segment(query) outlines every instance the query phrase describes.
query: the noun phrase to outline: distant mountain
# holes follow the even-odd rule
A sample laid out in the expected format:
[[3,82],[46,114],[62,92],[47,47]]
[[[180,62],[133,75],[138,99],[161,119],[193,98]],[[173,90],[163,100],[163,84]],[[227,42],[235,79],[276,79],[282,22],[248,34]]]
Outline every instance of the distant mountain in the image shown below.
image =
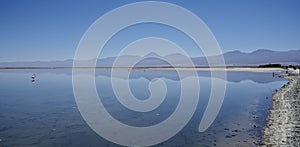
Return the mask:
[[2,62],[0,63],[0,67],[67,67],[72,66],[73,62],[72,58],[67,60],[59,61],[28,61],[20,62],[22,61],[16,62]]
[[[225,60],[226,66],[255,66],[265,64],[275,63],[287,65],[288,64],[300,64],[300,50],[278,51],[273,51],[264,49],[260,49],[250,53],[246,53],[238,51],[231,51],[223,54]],[[114,63],[116,59],[119,61],[117,66],[129,66],[133,63],[137,66],[170,66],[170,63],[165,61],[169,61],[175,66],[185,66],[189,65],[187,61],[187,57],[180,54],[172,54],[162,57],[155,53],[152,52],[142,57],[129,55],[124,55],[117,58],[116,57],[110,57],[97,60],[97,66],[106,67],[111,67]],[[71,67],[73,63],[72,59],[61,61],[43,61],[21,62],[4,62],[0,63],[0,67]],[[194,57],[190,60],[197,66],[208,66],[207,58],[203,57]],[[212,56],[208,57],[212,60],[212,65],[218,65],[217,59],[220,55],[218,56]],[[87,63],[93,60],[85,60],[87,61],[82,61]],[[136,63],[135,61],[140,61]]]
[[[264,49],[260,49],[249,53],[247,53],[236,50],[237,51],[231,51],[223,54],[224,59],[227,66],[255,66],[265,64],[277,64],[275,63],[287,65],[288,64],[300,64],[300,48],[299,50],[279,51],[273,51]],[[205,57],[197,57],[192,59],[196,65],[208,65]],[[213,59],[212,60],[212,61],[219,56],[208,57]]]
[[249,53],[245,53],[238,51],[234,51],[225,53],[224,56],[227,65],[252,65],[267,64],[271,63],[288,64],[300,64],[300,50],[280,51],[273,51],[264,49],[260,49]]

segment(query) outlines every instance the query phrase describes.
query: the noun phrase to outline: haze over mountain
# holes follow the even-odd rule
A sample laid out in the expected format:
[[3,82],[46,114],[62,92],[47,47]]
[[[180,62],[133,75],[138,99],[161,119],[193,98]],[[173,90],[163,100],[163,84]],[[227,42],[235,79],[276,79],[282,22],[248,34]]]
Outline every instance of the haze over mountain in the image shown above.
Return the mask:
[[252,65],[267,64],[271,63],[290,64],[299,64],[300,62],[300,48],[299,50],[279,51],[273,51],[264,49],[260,49],[250,53],[245,53],[238,51],[234,51],[223,54],[227,65]]
[[[289,64],[298,65],[300,64],[300,50],[278,51],[273,51],[264,49],[260,49],[249,53],[245,53],[237,50],[225,53],[223,55],[227,66],[255,66],[265,64],[275,64],[275,63],[287,65]],[[162,57],[153,52],[148,54],[143,57],[127,55],[121,56],[117,58],[120,62],[118,62],[117,66],[127,66],[135,61],[140,61],[135,64],[135,66],[171,66],[167,61],[172,61],[173,66],[185,66],[190,65],[185,60],[189,58],[179,54],[172,54]],[[71,67],[73,63],[73,59],[69,59],[62,61],[46,61],[16,62],[4,62],[0,63],[0,67]],[[116,59],[116,57],[107,57],[109,58],[98,59],[97,66],[102,67],[111,67]],[[208,66],[207,61],[205,57],[194,57],[190,60],[197,66]],[[213,59],[219,56],[211,56],[212,61],[217,61]],[[212,65],[218,65],[218,63],[212,63]],[[89,62],[92,60],[82,61],[85,62]]]

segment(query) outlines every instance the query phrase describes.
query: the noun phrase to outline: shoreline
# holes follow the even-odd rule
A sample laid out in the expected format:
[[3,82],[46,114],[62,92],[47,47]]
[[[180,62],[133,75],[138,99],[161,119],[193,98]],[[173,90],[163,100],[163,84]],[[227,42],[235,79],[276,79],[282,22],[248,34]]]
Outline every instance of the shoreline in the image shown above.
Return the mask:
[[284,68],[274,67],[265,67],[245,66],[229,66],[227,67],[0,67],[0,70],[15,70],[34,69],[94,69],[92,68],[99,69],[115,69],[122,70],[122,69],[126,70],[130,69],[139,70],[188,70],[207,71],[239,71],[258,72],[278,72],[285,71],[285,69]]
[[300,75],[296,76],[285,76],[289,81],[287,84],[283,85],[281,89],[276,91],[273,95],[272,102],[272,106],[265,126],[263,131],[263,135],[260,142],[260,146],[264,147],[277,146],[300,146],[300,113],[299,115],[300,109]]

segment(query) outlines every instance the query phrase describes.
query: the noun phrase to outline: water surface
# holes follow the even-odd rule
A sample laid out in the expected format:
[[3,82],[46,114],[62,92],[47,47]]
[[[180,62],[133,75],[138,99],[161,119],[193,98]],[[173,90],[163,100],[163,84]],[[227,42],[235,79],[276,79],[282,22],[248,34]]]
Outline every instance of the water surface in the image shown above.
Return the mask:
[[[78,111],[73,92],[71,70],[67,69],[41,69],[37,70],[0,70],[0,146],[119,146],[98,136],[85,122]],[[227,89],[222,107],[214,123],[204,132],[198,132],[198,127],[209,98],[210,90],[210,72],[199,71],[200,90],[200,94],[198,106],[192,118],[183,130],[170,139],[155,146],[254,146],[258,142],[267,117],[268,111],[272,103],[271,97],[273,92],[284,84],[286,80],[272,77],[272,73],[236,72],[227,72]],[[148,89],[149,81],[156,78],[162,78],[165,82],[168,89],[166,97],[163,103],[156,109],[152,111],[144,113],[131,111],[120,104],[115,97],[110,81],[110,69],[100,69],[96,71],[96,83],[98,92],[104,105],[112,116],[118,120],[126,124],[136,126],[148,126],[159,123],[170,116],[178,104],[180,92],[180,80],[176,72],[171,70],[135,70],[130,72],[130,86],[132,91],[135,96],[142,100],[147,98],[150,93]],[[36,80],[32,83],[31,76],[34,73],[38,74]]]

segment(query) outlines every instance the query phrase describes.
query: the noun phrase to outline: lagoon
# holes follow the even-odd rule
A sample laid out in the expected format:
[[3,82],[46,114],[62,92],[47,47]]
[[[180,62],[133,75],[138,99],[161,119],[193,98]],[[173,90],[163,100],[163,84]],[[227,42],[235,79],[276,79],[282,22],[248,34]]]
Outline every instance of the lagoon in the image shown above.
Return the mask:
[[[68,69],[21,69],[17,70],[11,69],[0,70],[0,146],[119,146],[116,144],[112,143],[97,135],[86,123],[80,114],[73,94],[72,83],[72,71]],[[199,102],[196,110],[193,116],[186,126],[178,133],[168,140],[154,146],[256,146],[262,135],[262,131],[268,115],[268,110],[272,104],[272,94],[283,85],[287,82],[285,79],[273,77],[271,72],[227,71],[227,88],[222,107],[217,117],[209,128],[204,132],[198,132],[198,127],[208,101],[210,93],[211,79],[209,71],[198,71],[200,86],[200,90]],[[143,113],[129,110],[118,102],[114,94],[110,80],[110,69],[96,69],[96,81],[97,91],[103,104],[114,118],[125,124],[139,127],[148,126],[159,123],[170,116],[178,104],[180,92],[180,79],[175,70],[140,70],[138,69],[131,71],[129,82],[132,93],[141,100],[145,100],[150,94],[148,87],[149,82],[156,78],[160,78],[165,82],[167,89],[166,98],[158,108],[152,111]],[[37,73],[36,80],[32,83],[31,76],[33,73]]]

